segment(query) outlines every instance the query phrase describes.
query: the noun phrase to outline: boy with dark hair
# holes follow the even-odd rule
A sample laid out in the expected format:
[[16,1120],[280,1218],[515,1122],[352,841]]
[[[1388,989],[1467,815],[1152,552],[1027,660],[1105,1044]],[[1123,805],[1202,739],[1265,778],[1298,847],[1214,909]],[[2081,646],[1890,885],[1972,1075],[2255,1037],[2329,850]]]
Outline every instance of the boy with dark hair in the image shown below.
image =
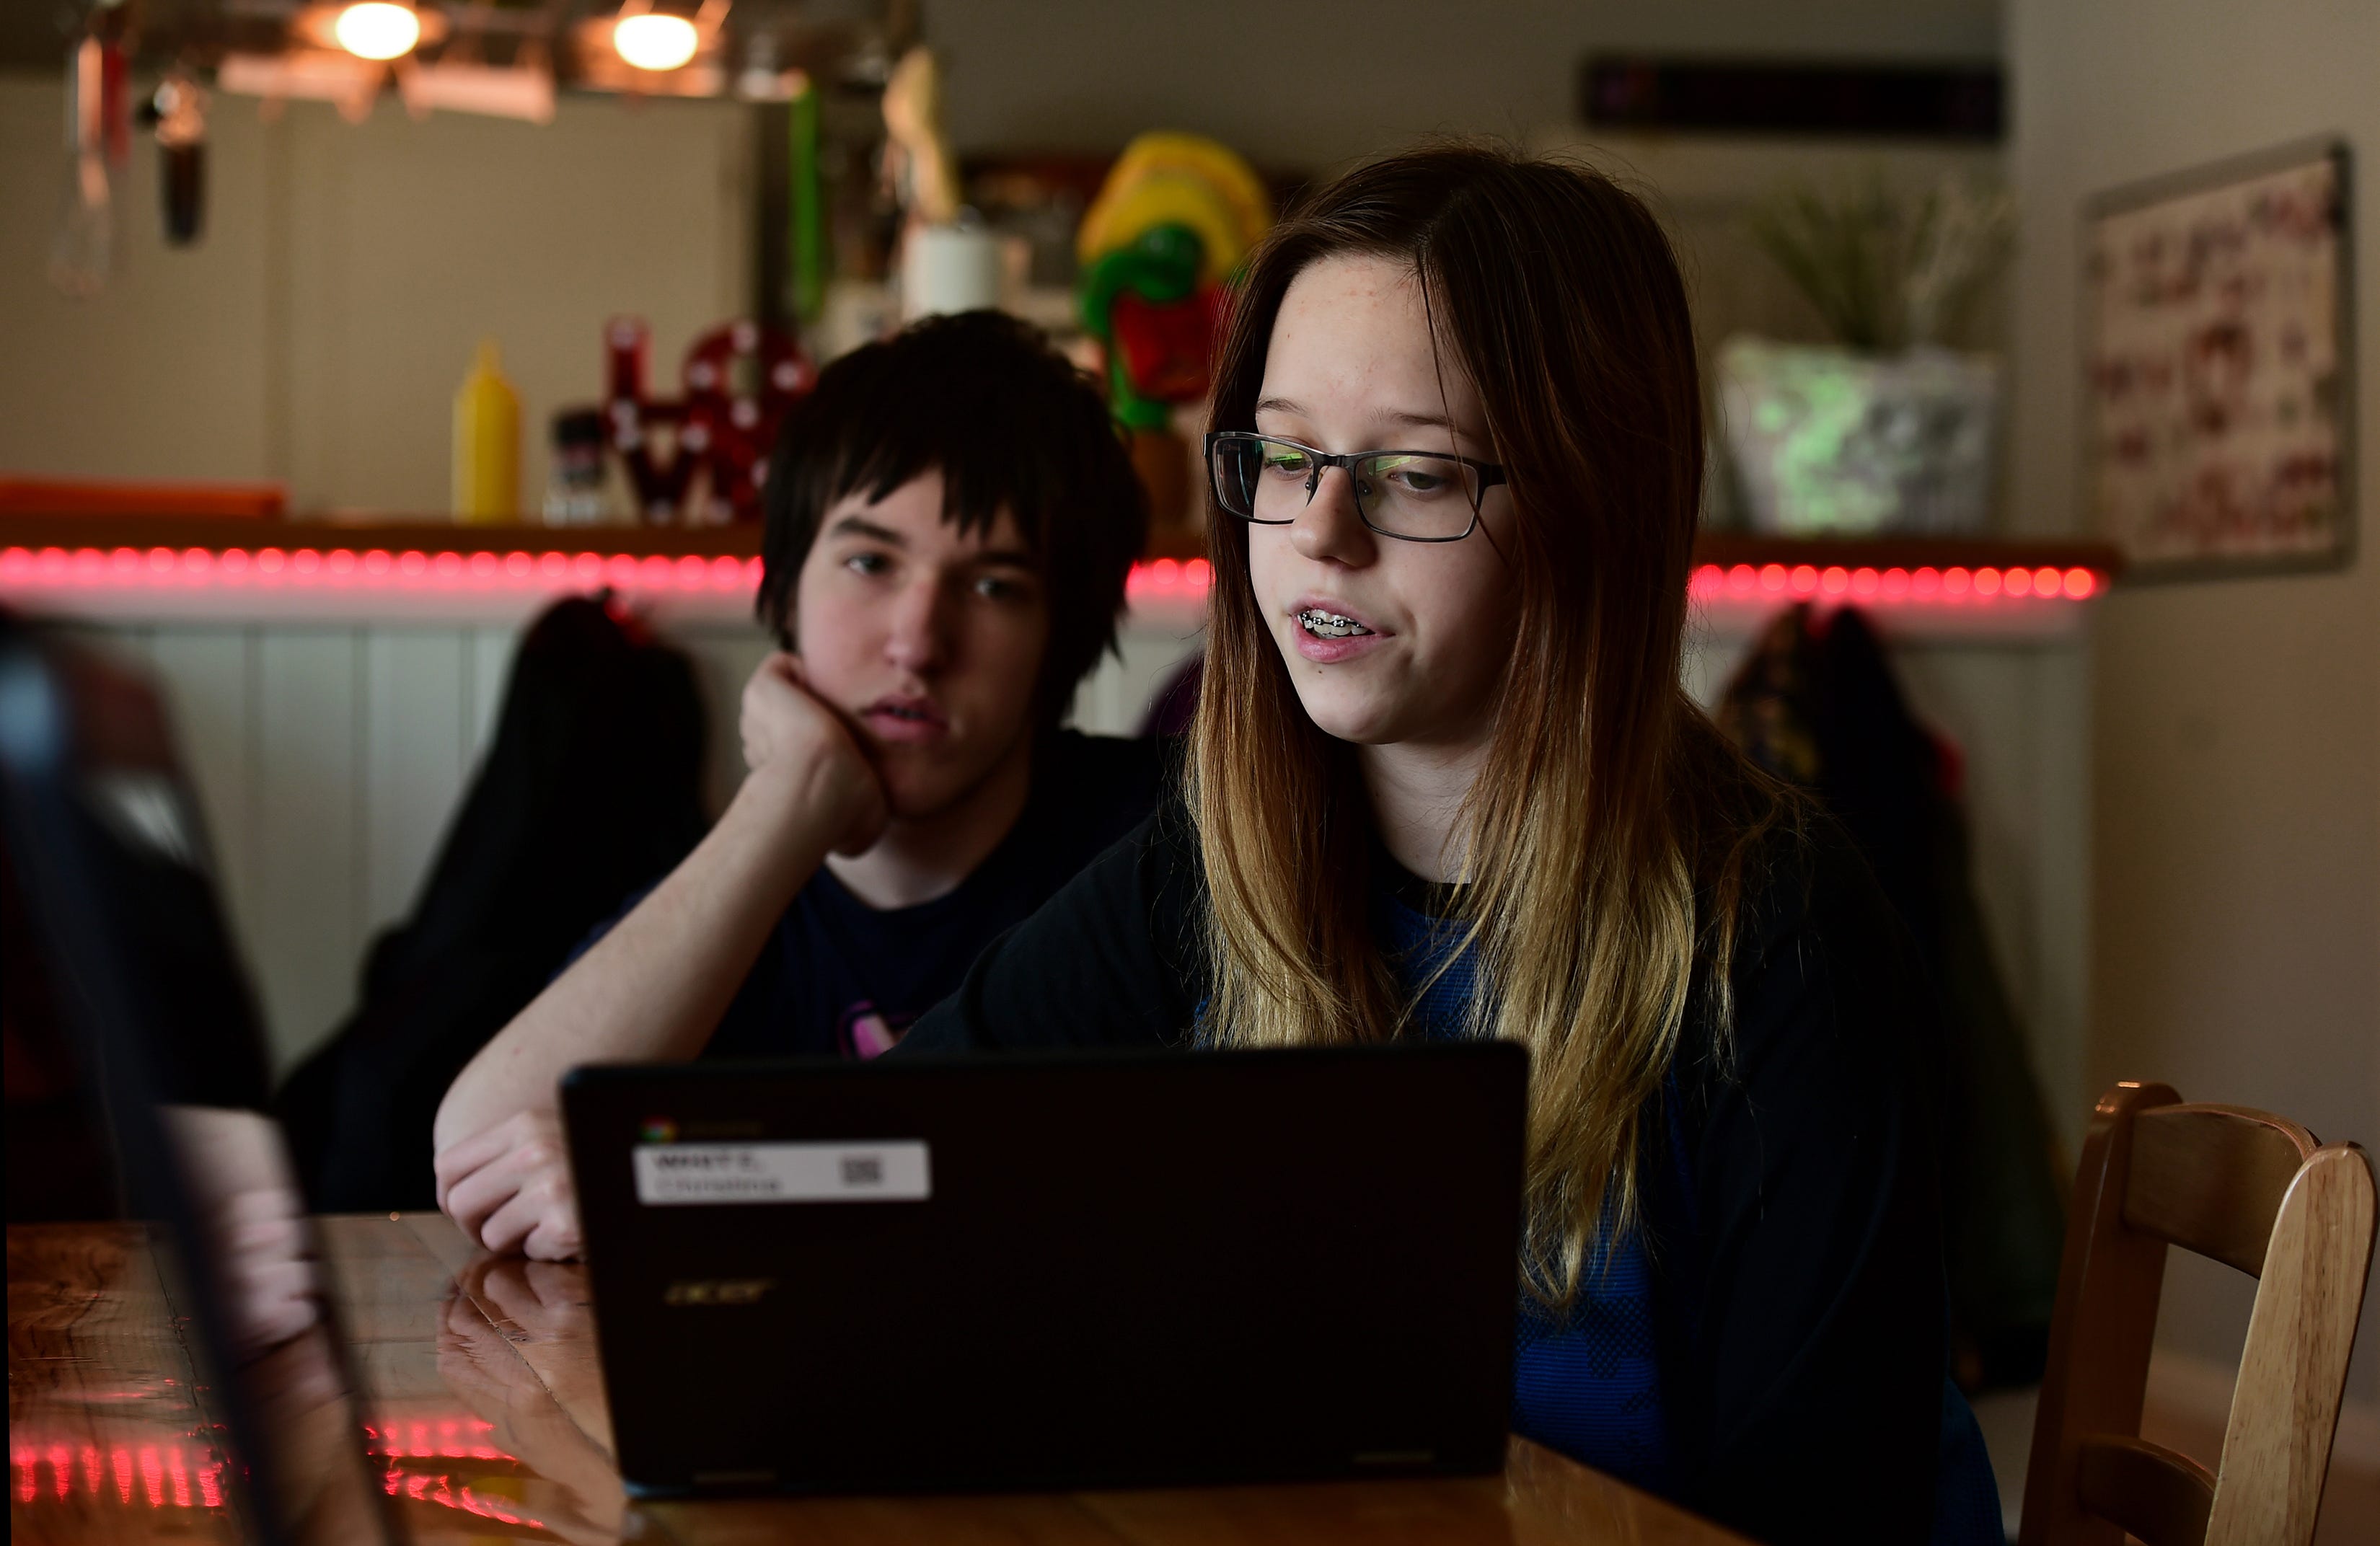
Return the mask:
[[692,854],[601,935],[458,1075],[439,1111],[434,1136],[440,1205],[487,1248],[555,1258],[577,1253],[578,1224],[555,1112],[559,1075],[581,1062],[804,1054],[869,1057],[896,1044],[910,1021],[954,989],[975,954],[1150,811],[1161,776],[1155,744],[1084,736],[1057,727],[1077,684],[1112,644],[1128,570],[1146,536],[1147,501],[1095,387],[1026,326],[995,312],[935,319],[835,361],[787,421],[772,461],[759,614],[781,644],[746,684],[740,723],[748,774],[725,814]]

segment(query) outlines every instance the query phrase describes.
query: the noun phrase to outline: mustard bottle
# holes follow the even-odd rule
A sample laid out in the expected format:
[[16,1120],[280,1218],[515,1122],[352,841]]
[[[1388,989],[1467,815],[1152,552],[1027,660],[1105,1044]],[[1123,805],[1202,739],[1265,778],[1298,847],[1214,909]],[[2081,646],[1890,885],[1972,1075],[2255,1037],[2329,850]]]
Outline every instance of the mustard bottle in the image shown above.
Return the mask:
[[519,403],[515,390],[502,374],[498,344],[492,338],[480,343],[475,363],[455,394],[454,407],[452,510],[455,521],[467,523],[506,523],[519,518]]

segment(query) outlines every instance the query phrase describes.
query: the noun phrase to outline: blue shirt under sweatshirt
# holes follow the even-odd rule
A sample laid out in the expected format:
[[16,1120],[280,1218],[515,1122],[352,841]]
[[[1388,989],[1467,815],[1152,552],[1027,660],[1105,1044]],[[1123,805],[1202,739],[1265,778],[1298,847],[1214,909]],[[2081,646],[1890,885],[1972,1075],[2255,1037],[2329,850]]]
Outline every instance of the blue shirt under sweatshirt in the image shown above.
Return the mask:
[[[1669,1463],[1659,1353],[1654,1332],[1653,1282],[1639,1233],[1603,1244],[1583,1273],[1577,1299],[1562,1316],[1524,1298],[1516,1323],[1512,1431],[1642,1488],[1668,1494],[1677,1489]],[[1371,906],[1374,929],[1414,1010],[1414,1028],[1430,1040],[1452,1040],[1469,1034],[1468,1009],[1476,987],[1475,955],[1460,947],[1459,927],[1407,903],[1421,883],[1408,876],[1402,887],[1376,886]],[[1997,1486],[1980,1429],[1963,1395],[1945,1376],[1931,1546],[1999,1546],[2005,1537]],[[1670,1165],[1683,1161],[1674,1123],[1665,1123],[1658,1147]],[[1374,862],[1387,869],[1394,863],[1378,854]]]
[[[1671,1488],[1651,1300],[1652,1282],[1639,1235],[1608,1244],[1585,1269],[1577,1299],[1565,1317],[1524,1298],[1516,1325],[1512,1428],[1519,1433],[1639,1486],[1667,1493]],[[1384,887],[1372,897],[1373,925],[1403,990],[1415,1004],[1414,1028],[1430,1040],[1457,1040],[1468,1033],[1468,1011],[1475,987],[1474,955],[1459,947],[1459,929],[1408,904]]]

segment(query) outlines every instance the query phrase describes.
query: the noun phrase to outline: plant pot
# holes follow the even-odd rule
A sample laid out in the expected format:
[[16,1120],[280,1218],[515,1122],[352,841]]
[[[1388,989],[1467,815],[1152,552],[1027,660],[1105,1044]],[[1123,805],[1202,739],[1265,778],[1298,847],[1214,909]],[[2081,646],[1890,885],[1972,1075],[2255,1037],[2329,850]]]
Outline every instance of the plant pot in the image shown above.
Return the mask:
[[1898,356],[1869,355],[1840,348],[1789,344],[1740,335],[1722,345],[1718,362],[1722,425],[1745,519],[1756,530],[1794,536],[1856,535],[1885,532],[1950,534],[1982,530],[1990,511],[2000,386],[1998,358],[1925,346]]

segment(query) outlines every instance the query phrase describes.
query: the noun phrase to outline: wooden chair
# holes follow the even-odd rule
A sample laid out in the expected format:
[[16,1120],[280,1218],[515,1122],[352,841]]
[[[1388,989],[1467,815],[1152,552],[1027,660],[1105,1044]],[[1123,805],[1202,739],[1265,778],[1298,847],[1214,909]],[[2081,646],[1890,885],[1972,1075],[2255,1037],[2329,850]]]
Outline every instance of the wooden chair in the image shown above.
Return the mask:
[[[2350,1142],[2320,1146],[2305,1129],[2260,1110],[2183,1103],[2169,1086],[2125,1081],[2098,1102],[2076,1179],[2024,1498],[2021,1546],[2116,1546],[2127,1532],[2151,1546],[2304,1546],[2314,1528],[2374,1237],[2374,1179],[2364,1152]],[[2220,1455],[2215,1470],[2138,1436],[2168,1244],[2222,1261],[2260,1279]]]

